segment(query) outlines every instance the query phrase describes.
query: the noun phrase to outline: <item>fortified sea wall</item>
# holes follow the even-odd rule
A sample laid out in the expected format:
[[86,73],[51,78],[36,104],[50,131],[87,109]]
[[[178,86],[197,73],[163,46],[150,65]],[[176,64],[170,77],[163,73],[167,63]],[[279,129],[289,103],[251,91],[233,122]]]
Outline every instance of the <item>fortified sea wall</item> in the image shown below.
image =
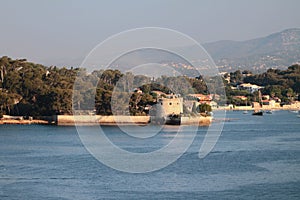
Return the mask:
[[[77,125],[78,124],[83,125],[91,125],[95,124],[95,125],[99,124],[104,125],[125,124],[123,125],[130,124],[148,124],[150,121],[150,116],[106,116],[94,115],[96,116],[88,115],[79,115],[75,116],[69,115],[57,115],[55,120],[57,125],[74,125],[76,120]],[[205,126],[210,124],[212,120],[212,117],[181,117],[181,124],[184,125],[201,125]]]
[[[86,115],[55,115],[51,116],[40,116],[35,119],[25,120],[18,117],[9,118],[5,118],[0,120],[0,124],[43,124],[62,125],[60,126],[69,125],[75,125],[76,120],[76,124],[83,125],[99,125],[97,124],[105,125],[109,125],[122,124],[127,125],[136,124],[145,125],[150,122],[150,116],[116,116]],[[205,117],[199,116],[197,117],[181,117],[181,125],[196,125],[205,126],[209,125],[212,121],[212,117]]]
[[59,125],[74,125],[76,121],[76,124],[84,125],[101,124],[106,125],[104,124],[110,125],[117,124],[145,124],[149,123],[151,117],[147,116],[116,116],[110,115],[112,116],[88,115],[75,115],[77,116],[69,115],[57,115],[56,118],[56,124]]

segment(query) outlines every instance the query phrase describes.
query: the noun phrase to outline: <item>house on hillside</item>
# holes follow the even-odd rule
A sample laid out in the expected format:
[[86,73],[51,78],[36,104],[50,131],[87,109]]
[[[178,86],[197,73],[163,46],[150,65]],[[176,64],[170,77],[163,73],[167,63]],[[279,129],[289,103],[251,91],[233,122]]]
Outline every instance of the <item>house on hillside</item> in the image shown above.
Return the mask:
[[242,90],[246,90],[250,92],[250,93],[254,93],[254,92],[258,91],[264,87],[253,84],[247,83],[242,83],[244,84],[237,85],[237,89]]
[[197,102],[197,105],[204,104],[210,105],[212,108],[216,108],[218,106],[217,102],[213,101],[213,96],[216,99],[220,99],[220,96],[215,94],[214,95],[210,94],[209,95],[199,94],[189,94],[188,96],[187,94],[187,98],[190,102],[191,101]]
[[209,104],[211,104],[209,103],[213,100],[212,95],[196,94],[190,94],[186,96],[188,97],[187,98],[191,100],[195,100],[199,102],[201,104],[205,104],[203,103]]
[[194,106],[198,107],[199,105],[204,104],[210,105],[213,108],[217,108],[218,106],[217,102],[213,101],[213,99],[214,99],[220,100],[220,95],[214,94],[205,95],[203,94],[190,94],[186,96],[188,97],[187,98],[184,102],[184,104],[187,110],[191,112]]

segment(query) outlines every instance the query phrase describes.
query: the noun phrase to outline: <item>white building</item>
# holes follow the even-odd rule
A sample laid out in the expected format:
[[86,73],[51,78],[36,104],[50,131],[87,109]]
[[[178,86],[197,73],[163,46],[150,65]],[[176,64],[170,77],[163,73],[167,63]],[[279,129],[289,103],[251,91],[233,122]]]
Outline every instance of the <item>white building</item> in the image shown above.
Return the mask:
[[246,90],[250,92],[251,93],[255,92],[263,88],[264,87],[253,84],[248,83],[245,83],[241,84],[237,86],[237,89],[242,90]]

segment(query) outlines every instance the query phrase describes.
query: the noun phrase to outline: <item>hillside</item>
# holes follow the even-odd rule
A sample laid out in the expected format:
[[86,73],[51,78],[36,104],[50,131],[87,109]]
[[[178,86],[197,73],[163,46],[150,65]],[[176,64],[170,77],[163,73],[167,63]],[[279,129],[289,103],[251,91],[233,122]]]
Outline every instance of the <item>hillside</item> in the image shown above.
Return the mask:
[[300,61],[300,28],[295,28],[293,29],[288,29],[281,32],[275,33],[265,37],[244,41],[221,41],[210,43],[202,44],[205,48],[210,54],[215,61],[218,66],[221,66],[222,71],[233,71],[239,69],[246,69],[258,72],[264,71],[269,68],[283,68],[292,64]]
[[[228,40],[202,44],[205,49],[213,59],[221,72],[225,71],[228,72],[232,72],[238,70],[249,70],[255,73],[261,73],[270,68],[286,69],[289,66],[300,62],[300,28],[296,28],[292,29],[289,29],[263,37],[244,41],[230,41]],[[137,66],[146,63],[159,63],[170,66],[182,74],[192,77],[197,76],[197,72],[191,68],[187,66],[188,64],[177,56],[161,50],[144,49],[137,51],[131,52],[114,63],[120,71],[125,71],[131,68],[130,66]],[[188,53],[194,54],[194,52],[198,51],[198,48],[194,46],[187,47],[178,47],[175,52],[179,52],[184,51]],[[179,64],[173,64],[175,63],[181,63]]]

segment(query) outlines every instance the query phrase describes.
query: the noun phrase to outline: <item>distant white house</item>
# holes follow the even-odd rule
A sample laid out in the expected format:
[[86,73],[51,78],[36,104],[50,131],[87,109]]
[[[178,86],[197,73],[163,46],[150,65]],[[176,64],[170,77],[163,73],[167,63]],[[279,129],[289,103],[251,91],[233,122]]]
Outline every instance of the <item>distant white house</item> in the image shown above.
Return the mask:
[[247,83],[242,83],[244,84],[237,85],[237,89],[242,90],[246,90],[250,92],[251,93],[255,92],[263,88],[264,87],[253,84]]

